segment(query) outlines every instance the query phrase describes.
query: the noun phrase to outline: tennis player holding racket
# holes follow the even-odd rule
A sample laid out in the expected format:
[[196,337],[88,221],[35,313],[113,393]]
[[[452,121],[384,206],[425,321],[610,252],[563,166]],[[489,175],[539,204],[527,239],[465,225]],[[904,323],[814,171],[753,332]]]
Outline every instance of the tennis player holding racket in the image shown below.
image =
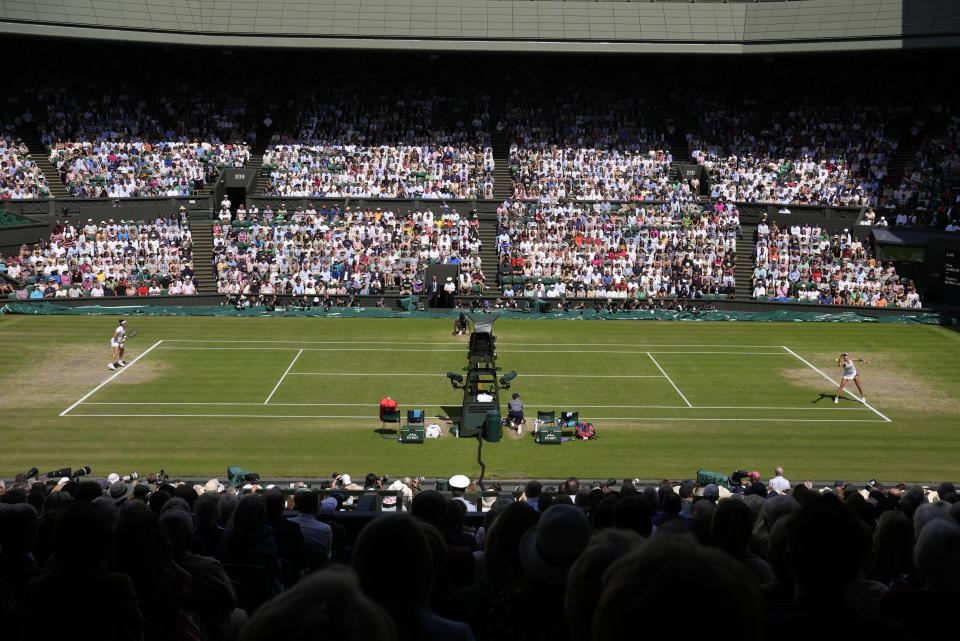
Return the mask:
[[[127,327],[127,321],[122,319],[115,330],[110,342],[113,352],[113,356],[112,360],[108,365],[108,369],[115,370],[128,364],[123,360],[124,350],[124,343],[128,336]],[[136,329],[129,334],[131,337],[136,335]]]
[[868,363],[864,360],[859,358],[853,358],[847,353],[842,353],[836,361],[838,365],[843,371],[842,378],[838,389],[834,399],[835,404],[839,403],[839,398],[847,382],[853,380],[860,393],[861,397],[860,401],[866,404],[865,395],[854,362]]

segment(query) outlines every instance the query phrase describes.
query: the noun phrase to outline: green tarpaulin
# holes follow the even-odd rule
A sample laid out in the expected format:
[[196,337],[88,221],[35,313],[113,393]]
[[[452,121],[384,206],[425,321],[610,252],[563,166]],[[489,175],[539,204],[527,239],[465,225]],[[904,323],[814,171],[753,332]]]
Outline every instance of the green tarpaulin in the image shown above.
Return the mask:
[[[507,319],[610,320],[712,321],[819,322],[850,322],[913,323],[943,325],[955,324],[955,319],[946,312],[880,316],[876,317],[849,312],[834,313],[811,311],[774,310],[766,312],[704,311],[697,312],[660,310],[644,311],[598,312],[592,310],[555,311],[544,313],[509,310],[490,310]],[[411,311],[382,308],[353,308],[333,307],[327,310],[322,307],[304,309],[296,308],[268,312],[265,307],[252,307],[241,311],[229,306],[196,307],[184,306],[153,306],[149,305],[113,307],[99,305],[68,307],[45,302],[37,303],[22,303],[12,302],[0,307],[0,313],[12,314],[61,315],[132,315],[155,316],[253,316],[363,318],[456,318],[462,310],[480,314],[476,310],[445,309],[426,311]],[[407,307],[415,307],[415,296],[405,300]]]

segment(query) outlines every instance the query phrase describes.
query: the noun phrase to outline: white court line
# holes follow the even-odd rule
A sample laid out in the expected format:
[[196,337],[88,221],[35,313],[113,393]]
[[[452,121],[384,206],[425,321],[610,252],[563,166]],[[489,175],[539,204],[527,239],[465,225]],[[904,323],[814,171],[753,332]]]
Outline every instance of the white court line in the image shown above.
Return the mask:
[[279,387],[296,362],[303,353],[303,349],[301,349],[294,358],[276,385],[273,389],[270,394],[264,402],[263,405],[267,405],[272,397]]
[[139,355],[126,365],[102,382],[72,405],[58,415],[63,417],[76,407],[82,403],[100,389],[120,375],[137,362],[141,358],[146,355],[152,350],[161,344],[164,340],[159,340]]
[[[581,417],[596,421],[612,421],[633,422],[666,421],[755,422],[789,422],[878,423],[885,422],[877,419],[838,419],[776,418],[769,419],[757,418],[738,418],[652,417]],[[262,415],[240,414],[71,414],[66,417],[121,417],[128,418],[139,417],[162,418],[200,417],[205,418],[252,418],[256,419],[269,418],[296,419],[346,419],[380,421],[378,416],[320,415]]]
[[[242,344],[280,344],[303,345],[310,344],[351,345],[356,344],[417,346],[428,345],[443,345],[447,346],[460,344],[454,341],[442,342],[376,341],[355,341],[351,340],[337,341],[303,341],[281,340],[212,340],[190,339],[167,339],[163,342],[175,343]],[[532,343],[503,341],[498,345],[537,346],[549,347],[556,346],[594,347],[701,347],[718,348],[722,347],[733,348],[769,348],[782,347],[777,345],[745,345],[723,344],[654,344],[632,343]]]
[[[290,375],[336,376],[373,376],[377,377],[386,376],[408,376],[431,377],[446,377],[446,374],[424,373],[405,373],[401,374],[393,373],[388,374],[380,373],[353,373],[331,372],[290,372]],[[664,378],[660,375],[597,375],[575,374],[529,374],[523,373],[521,377],[546,377],[571,378]]]
[[[766,406],[675,406],[653,405],[582,405],[574,403],[556,403],[552,404],[536,403],[528,403],[528,407],[535,409],[543,409],[557,407],[572,407],[590,409],[671,409],[694,410],[765,410],[808,411],[816,410],[827,411],[870,411],[865,407],[788,407]],[[83,405],[122,406],[132,405],[137,406],[143,405],[162,406],[263,406],[263,403],[245,402],[84,402]],[[377,403],[274,403],[268,404],[272,407],[285,406],[328,407],[380,407]],[[405,406],[442,407],[450,405],[450,403],[412,403],[404,403]]]
[[[835,381],[828,375],[785,345],[781,347],[788,352],[819,373],[826,379],[838,387],[839,383]],[[878,415],[886,422],[892,422],[892,420],[877,410],[868,403],[863,402],[864,405]],[[843,390],[853,398],[859,401],[864,400],[858,397],[845,387]]]
[[[221,350],[244,351],[309,351],[314,352],[339,351],[412,352],[442,352],[463,354],[463,349],[419,349],[391,348],[385,351],[382,347],[362,348],[306,348],[286,347],[188,347],[170,346],[159,348],[169,350]],[[706,351],[667,351],[659,350],[644,351],[622,350],[508,350],[498,349],[499,354],[530,353],[572,354],[593,353],[640,354],[719,354],[742,355],[787,355],[782,352]]]
[[647,352],[648,357],[650,358],[663,375],[673,387],[681,397],[687,405],[687,406],[692,408],[692,405],[666,373],[650,352]]

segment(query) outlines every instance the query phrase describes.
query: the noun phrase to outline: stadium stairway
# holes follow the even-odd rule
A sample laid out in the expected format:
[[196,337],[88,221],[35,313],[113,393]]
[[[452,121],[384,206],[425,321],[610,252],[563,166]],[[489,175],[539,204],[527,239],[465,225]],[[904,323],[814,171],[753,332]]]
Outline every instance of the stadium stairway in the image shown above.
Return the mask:
[[902,138],[895,155],[890,160],[887,169],[887,174],[883,181],[883,187],[889,186],[895,189],[900,185],[904,173],[908,167],[912,166],[917,151],[922,141],[921,137],[911,137],[907,131]]
[[250,188],[247,193],[248,197],[258,195],[262,195],[260,183],[261,177],[261,168],[263,164],[263,150],[256,152],[251,150],[251,155],[246,167],[253,169],[255,173],[253,181]]
[[754,268],[753,263],[753,250],[755,246],[755,236],[757,225],[753,224],[741,224],[741,237],[738,241],[735,269],[736,299],[752,299],[752,276]]
[[513,186],[509,163],[509,140],[506,130],[493,132],[491,139],[494,156],[494,197],[499,203],[513,196]]
[[193,244],[194,279],[199,294],[217,294],[217,282],[213,262],[213,248],[212,221],[208,219],[191,218],[190,226]]
[[497,249],[497,218],[495,209],[486,203],[482,205],[478,203],[478,213],[479,223],[478,234],[482,243],[480,254],[482,265],[482,272],[484,276],[486,288],[496,288],[499,292],[499,259]]
[[899,186],[906,170],[913,166],[917,152],[925,137],[935,138],[943,136],[946,132],[949,122],[943,113],[933,116],[924,129],[925,133],[915,136],[911,134],[909,126],[914,123],[904,123],[897,152],[890,161],[888,165],[888,172],[883,181],[883,187],[889,186],[895,189]]
[[65,198],[69,195],[61,180],[60,175],[49,160],[46,147],[43,143],[38,130],[26,124],[17,133],[30,149],[29,158],[37,164],[49,184],[50,198]]

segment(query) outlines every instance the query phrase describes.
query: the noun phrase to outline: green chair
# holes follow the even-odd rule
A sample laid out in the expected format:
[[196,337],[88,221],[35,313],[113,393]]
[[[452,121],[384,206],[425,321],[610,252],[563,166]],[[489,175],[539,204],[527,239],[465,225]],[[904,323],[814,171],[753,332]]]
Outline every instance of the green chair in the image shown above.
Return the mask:
[[399,427],[401,420],[401,411],[399,409],[392,411],[384,411],[382,415],[382,428],[386,428],[385,427],[387,423],[397,423]]
[[536,424],[538,425],[543,424],[554,425],[556,420],[555,415],[555,411],[538,411],[537,414]]

